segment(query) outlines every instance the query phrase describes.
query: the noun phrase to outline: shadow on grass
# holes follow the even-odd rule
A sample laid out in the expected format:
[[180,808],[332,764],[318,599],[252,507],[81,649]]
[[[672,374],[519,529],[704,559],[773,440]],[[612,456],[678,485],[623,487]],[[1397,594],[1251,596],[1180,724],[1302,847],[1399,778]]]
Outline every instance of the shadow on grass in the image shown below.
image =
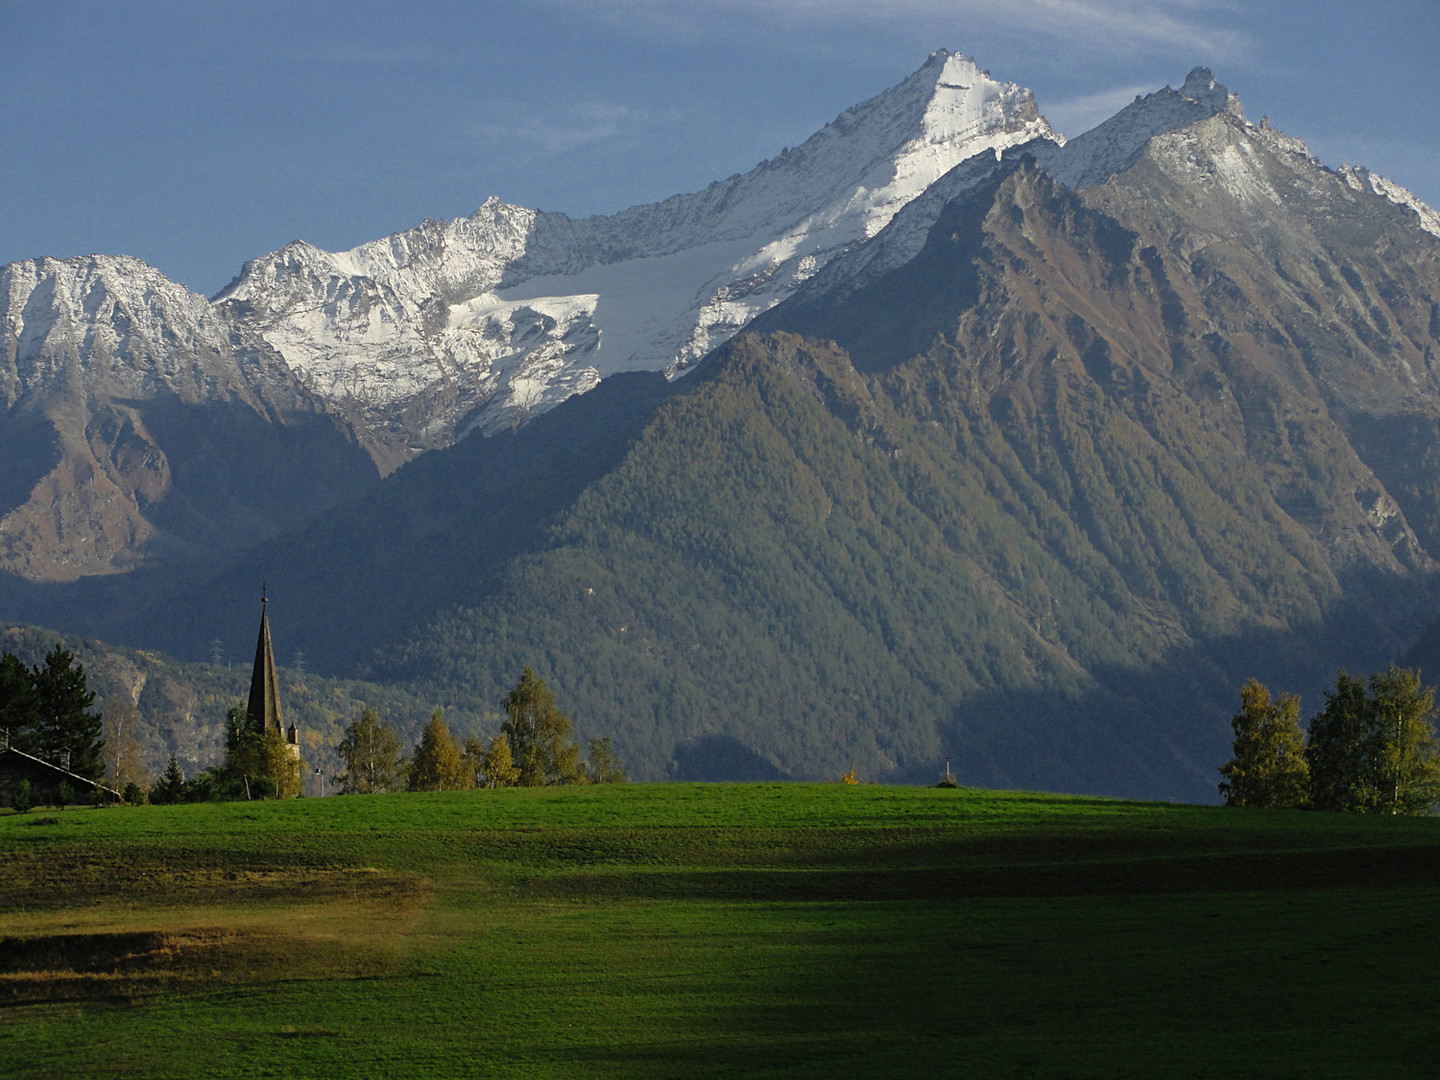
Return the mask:
[[588,869],[514,876],[512,886],[532,897],[786,902],[883,901],[930,901],[967,898],[1023,898],[1206,894],[1335,888],[1389,889],[1440,885],[1440,849],[1432,845],[1339,848],[1318,850],[1199,853],[1116,858],[1098,851],[1066,857],[1055,851],[1002,852],[940,843],[910,850],[910,865],[896,865],[898,852],[888,848],[885,865],[762,867],[699,869]]

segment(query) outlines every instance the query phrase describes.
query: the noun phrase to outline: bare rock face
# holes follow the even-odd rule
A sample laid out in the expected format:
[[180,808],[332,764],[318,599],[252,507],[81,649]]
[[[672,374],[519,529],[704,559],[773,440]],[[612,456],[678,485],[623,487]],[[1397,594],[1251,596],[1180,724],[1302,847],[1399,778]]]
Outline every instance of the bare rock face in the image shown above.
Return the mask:
[[1350,168],[1334,173],[1319,164],[1300,141],[1244,119],[1237,100],[1204,69],[1195,70],[1180,91],[1159,90],[1065,147],[1039,143],[1012,149],[1005,162],[971,161],[957,191],[946,191],[947,178],[907,206],[873,242],[836,259],[785,306],[755,324],[833,337],[855,354],[857,364],[882,370],[916,353],[942,351],[963,373],[970,408],[1038,421],[1083,384],[1128,415],[1151,452],[1222,459],[1237,450],[1260,468],[1286,528],[1301,527],[1336,579],[1362,571],[1399,575],[1434,570],[1440,555],[1440,481],[1427,479],[1440,433],[1440,380],[1434,367],[1440,344],[1440,253],[1427,208],[1392,185]]
[[28,261],[0,268],[0,388],[7,411],[0,415],[0,443],[11,463],[0,493],[0,568],[29,580],[63,580],[129,570],[156,554],[236,550],[273,532],[316,505],[355,490],[376,474],[342,417],[306,390],[264,340],[233,324],[206,301],[132,258],[92,256],[84,259]]

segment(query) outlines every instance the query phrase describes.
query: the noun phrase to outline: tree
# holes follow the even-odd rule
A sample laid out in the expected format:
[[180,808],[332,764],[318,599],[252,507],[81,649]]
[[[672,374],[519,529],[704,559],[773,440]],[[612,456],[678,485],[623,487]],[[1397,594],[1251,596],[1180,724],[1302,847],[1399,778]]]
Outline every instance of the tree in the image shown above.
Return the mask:
[[104,778],[104,764],[102,760],[102,716],[90,711],[96,695],[88,690],[83,669],[75,663],[70,653],[57,644],[47,655],[44,663],[33,668],[32,677],[37,705],[38,735],[38,755],[55,763],[68,762],[68,770],[96,783]]
[[1338,674],[1335,692],[1326,692],[1326,705],[1309,721],[1309,739],[1306,756],[1310,771],[1311,807],[1331,811],[1363,811],[1373,796],[1373,778],[1368,775],[1371,736],[1370,707],[1364,681],[1341,670]]
[[1381,813],[1417,815],[1432,813],[1440,801],[1440,751],[1433,722],[1436,712],[1434,688],[1421,686],[1419,670],[1400,668],[1392,664],[1385,671],[1371,674],[1369,682],[1373,714],[1372,744],[1375,748],[1372,768],[1376,787],[1375,810]]
[[1273,701],[1267,687],[1252,678],[1241,689],[1241,709],[1231,720],[1235,736],[1232,744],[1234,757],[1219,770],[1226,779],[1218,786],[1226,805],[1270,808],[1303,806],[1307,800],[1309,773],[1299,715],[1299,698],[1285,693]]
[[407,787],[411,791],[429,791],[460,790],[473,787],[473,776],[468,776],[460,754],[454,743],[441,710],[437,708],[423,732],[414,754]]
[[586,776],[589,782],[598,784],[613,783],[625,783],[627,778],[620,761],[613,751],[610,738],[607,736],[600,739],[592,740],[589,744],[588,758],[585,766]]
[[14,654],[7,652],[0,655],[0,728],[9,732],[11,747],[36,755],[39,750],[39,701],[34,689],[33,674]]
[[24,779],[11,791],[10,802],[11,808],[17,813],[28,813],[35,805],[32,785],[28,779]]
[[142,786],[148,778],[142,760],[143,749],[138,738],[140,715],[138,709],[124,696],[107,701],[104,711],[103,743],[107,782],[110,787],[117,790],[123,789],[130,785]]
[[550,690],[527,666],[523,670],[521,678],[503,702],[506,718],[502,724],[502,733],[508,740],[513,761],[519,772],[518,785],[529,786],[583,782],[584,776],[578,745],[571,741],[571,721],[568,715],[560,711]]
[[1440,751],[1433,722],[1436,712],[1433,688],[1421,687],[1419,671],[1392,666],[1369,676],[1368,683],[1341,671],[1335,692],[1326,694],[1326,706],[1311,721],[1307,757],[1311,771],[1312,806],[1324,810],[1398,814],[1423,814],[1432,812],[1440,801]]
[[226,761],[221,773],[224,778],[220,791],[221,797],[268,798],[296,798],[302,793],[301,761],[296,750],[278,730],[258,730],[243,706],[234,706],[227,712]]
[[401,785],[401,746],[399,738],[372,707],[365,706],[347,728],[337,750],[346,770],[341,782],[341,793],[371,793],[392,791]]
[[470,787],[486,787],[484,772],[484,760],[486,753],[486,748],[479,738],[472,736],[467,736],[460,749],[462,765],[468,778]]
[[495,788],[515,786],[519,781],[520,770],[515,766],[508,739],[502,734],[494,737],[483,755],[481,767],[487,788]]
[[227,797],[248,798],[255,797],[254,782],[261,774],[260,733],[250,721],[245,706],[230,707],[226,716],[226,743],[225,762],[221,772],[225,775],[224,790]]
[[159,805],[177,803],[182,800],[185,788],[185,782],[176,757],[172,753],[165,772],[149,793],[149,802]]
[[260,741],[260,776],[274,782],[274,797],[284,799],[298,798],[303,793],[303,779],[302,764],[297,747],[287,742],[281,731],[271,729],[262,733]]

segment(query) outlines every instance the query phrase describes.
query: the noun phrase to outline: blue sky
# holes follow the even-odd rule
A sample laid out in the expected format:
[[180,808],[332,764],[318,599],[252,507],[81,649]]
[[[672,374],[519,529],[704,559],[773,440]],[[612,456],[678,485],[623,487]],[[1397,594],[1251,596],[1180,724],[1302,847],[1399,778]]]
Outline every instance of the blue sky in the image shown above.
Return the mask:
[[504,4],[377,0],[195,3],[188,0],[0,0],[0,261],[101,252],[137,255],[199,292],[213,294],[249,259],[298,238],[338,251],[433,218],[469,215],[487,196],[582,216],[700,188],[795,145],[847,107],[901,81],[937,47],[969,53],[993,75],[1034,89],[1042,113],[1065,135],[1077,135],[1140,93],[1181,82],[1190,68],[1203,63],[1241,97],[1252,120],[1264,114],[1334,168],[1345,161],[1368,165],[1440,208],[1440,4],[1435,0],[1272,2],[1209,0],[516,0]]

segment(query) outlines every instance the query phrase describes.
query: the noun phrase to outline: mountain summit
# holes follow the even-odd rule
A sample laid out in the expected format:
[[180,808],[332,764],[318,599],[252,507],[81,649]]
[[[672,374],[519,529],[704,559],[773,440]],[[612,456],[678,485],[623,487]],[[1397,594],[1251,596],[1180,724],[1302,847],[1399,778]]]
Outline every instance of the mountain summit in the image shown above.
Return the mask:
[[430,223],[340,254],[297,243],[248,264],[215,301],[239,320],[255,328],[319,393],[346,407],[389,460],[450,442],[474,426],[489,432],[513,425],[616,372],[631,370],[683,371],[761,312],[779,302],[838,252],[881,231],[898,210],[961,160],[1038,138],[1055,139],[1026,89],[990,78],[969,57],[939,51],[900,85],[846,111],[798,147],[698,192],[579,221],[489,200],[469,219]]
[[[681,374],[758,314],[780,302],[836,255],[880,233],[900,209],[960,161],[1037,140],[1060,145],[1026,89],[990,78],[968,57],[941,51],[899,85],[846,111],[798,147],[693,194],[580,220],[489,200],[467,219],[431,221],[342,253],[327,252],[299,240],[252,262],[210,302],[127,256],[33,261],[0,268],[5,337],[0,379],[8,410],[0,424],[0,441],[18,467],[0,488],[0,567],[35,581],[128,571],[158,554],[236,549],[355,490],[364,480],[349,450],[358,442],[370,454],[372,480],[426,450],[449,445],[468,431],[508,429],[621,371],[645,370]],[[244,509],[219,510],[224,493],[202,496],[189,485],[214,480],[190,455],[214,462],[218,451],[184,434],[185,447],[167,445],[165,417],[219,408],[246,434],[231,436],[277,467],[299,451],[330,472],[288,468],[285,486],[245,480]]]

